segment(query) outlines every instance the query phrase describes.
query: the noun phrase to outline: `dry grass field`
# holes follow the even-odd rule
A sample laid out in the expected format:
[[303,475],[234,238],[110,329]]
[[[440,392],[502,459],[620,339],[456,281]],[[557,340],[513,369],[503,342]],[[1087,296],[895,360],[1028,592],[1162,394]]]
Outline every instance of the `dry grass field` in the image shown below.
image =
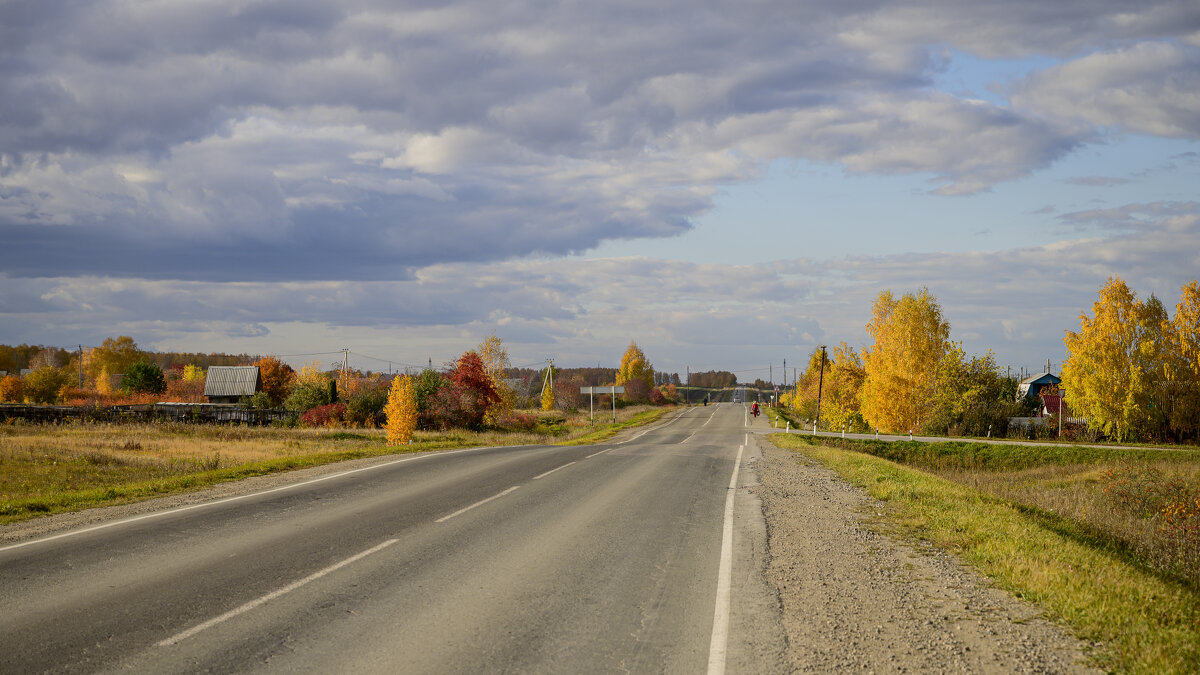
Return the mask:
[[340,428],[332,429],[281,428],[175,423],[149,424],[106,424],[78,423],[55,425],[0,423],[0,524],[44,514],[144,499],[230,480],[361,457],[464,447],[580,442],[607,437],[628,426],[649,423],[671,409],[633,406],[618,410],[615,425],[605,416],[591,426],[586,413],[539,415],[537,425],[528,431],[417,431],[411,445],[388,447],[383,429]]

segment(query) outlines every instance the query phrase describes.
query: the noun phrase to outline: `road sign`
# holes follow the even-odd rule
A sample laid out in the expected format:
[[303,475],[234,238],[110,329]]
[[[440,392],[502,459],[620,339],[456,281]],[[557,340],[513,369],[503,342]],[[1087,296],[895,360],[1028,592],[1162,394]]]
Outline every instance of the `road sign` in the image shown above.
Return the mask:
[[605,386],[601,387],[580,387],[581,394],[589,394],[589,409],[591,421],[594,422],[594,403],[593,394],[612,394],[612,406],[613,423],[616,419],[615,410],[615,395],[626,392],[624,386]]
[[581,394],[616,394],[625,393],[625,388],[622,386],[599,386],[597,387],[581,387]]

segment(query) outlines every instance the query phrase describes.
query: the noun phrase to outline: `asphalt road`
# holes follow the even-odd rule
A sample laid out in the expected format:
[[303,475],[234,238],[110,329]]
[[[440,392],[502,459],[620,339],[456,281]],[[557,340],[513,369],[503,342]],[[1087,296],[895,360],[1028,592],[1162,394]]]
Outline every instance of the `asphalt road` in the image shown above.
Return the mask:
[[398,457],[394,461],[281,488],[0,547],[0,669],[9,672],[130,670],[136,672],[722,672],[771,672],[785,669],[778,602],[762,581],[766,539],[761,510],[749,491],[757,449],[742,404],[689,408],[667,422],[600,446],[492,448]]

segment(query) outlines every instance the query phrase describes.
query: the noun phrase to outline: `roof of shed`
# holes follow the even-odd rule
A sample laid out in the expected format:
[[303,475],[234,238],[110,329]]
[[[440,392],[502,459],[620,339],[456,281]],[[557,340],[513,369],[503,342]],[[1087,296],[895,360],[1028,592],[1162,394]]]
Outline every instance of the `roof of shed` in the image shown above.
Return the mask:
[[206,396],[249,396],[255,394],[259,388],[259,368],[255,366],[212,366],[207,371],[204,394]]

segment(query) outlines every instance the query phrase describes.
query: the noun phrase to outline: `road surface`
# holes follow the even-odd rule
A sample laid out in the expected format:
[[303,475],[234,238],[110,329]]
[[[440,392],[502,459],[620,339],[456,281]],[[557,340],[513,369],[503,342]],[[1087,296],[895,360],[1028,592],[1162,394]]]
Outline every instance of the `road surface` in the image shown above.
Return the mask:
[[742,404],[687,408],[669,421],[600,446],[491,448],[407,456],[284,486],[0,546],[0,667],[5,672],[129,670],[135,672],[722,672],[777,672],[787,669],[777,595],[765,584],[765,535],[761,506],[747,488],[757,481],[749,463],[760,453]]

